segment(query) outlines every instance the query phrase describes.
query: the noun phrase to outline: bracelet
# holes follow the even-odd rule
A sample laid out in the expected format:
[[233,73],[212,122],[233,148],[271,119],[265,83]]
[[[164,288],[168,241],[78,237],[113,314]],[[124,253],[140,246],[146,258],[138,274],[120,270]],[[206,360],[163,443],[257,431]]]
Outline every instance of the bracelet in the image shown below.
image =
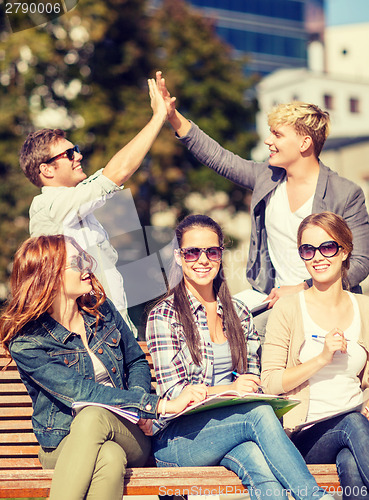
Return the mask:
[[161,415],[164,416],[165,416],[166,412],[166,407],[167,399],[165,398],[163,398],[162,401],[163,402],[162,405]]

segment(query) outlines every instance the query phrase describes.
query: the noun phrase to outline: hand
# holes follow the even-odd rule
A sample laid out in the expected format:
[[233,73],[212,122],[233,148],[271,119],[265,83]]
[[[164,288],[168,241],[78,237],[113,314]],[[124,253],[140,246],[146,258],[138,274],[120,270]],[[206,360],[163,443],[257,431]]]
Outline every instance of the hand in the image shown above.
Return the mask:
[[191,404],[199,402],[203,400],[207,397],[207,386],[203,384],[198,384],[194,385],[188,385],[185,387],[177,398],[167,401],[166,406],[166,413],[179,413]]
[[162,117],[164,122],[167,117],[167,108],[166,104],[162,95],[159,91],[157,84],[154,79],[149,79],[148,82],[149,90],[149,94],[151,101],[151,106],[154,114]]
[[150,419],[140,419],[137,423],[137,424],[144,434],[148,436],[152,436],[152,420]]
[[361,412],[367,419],[368,421],[369,419],[369,400],[368,402],[367,400],[366,405],[364,408]]
[[277,287],[273,288],[268,296],[264,301],[268,300],[272,301],[268,304],[268,309],[272,308],[279,298],[280,298],[285,295],[293,294],[305,289],[305,283],[301,283],[301,284],[293,286],[285,286]]
[[254,393],[252,392],[257,392],[260,386],[261,382],[260,378],[255,375],[251,374],[242,374],[234,380],[230,386],[230,389],[238,392],[242,394],[249,392]]
[[347,342],[344,336],[344,332],[338,328],[334,328],[325,336],[325,340],[323,350],[319,357],[323,364],[324,365],[330,364],[332,362],[334,355],[337,351],[341,351],[341,353],[347,353]]
[[156,75],[156,80],[157,86],[163,98],[166,105],[168,119],[170,119],[174,114],[176,109],[175,104],[176,98],[171,96],[166,86],[165,80],[162,76],[162,72],[157,70]]

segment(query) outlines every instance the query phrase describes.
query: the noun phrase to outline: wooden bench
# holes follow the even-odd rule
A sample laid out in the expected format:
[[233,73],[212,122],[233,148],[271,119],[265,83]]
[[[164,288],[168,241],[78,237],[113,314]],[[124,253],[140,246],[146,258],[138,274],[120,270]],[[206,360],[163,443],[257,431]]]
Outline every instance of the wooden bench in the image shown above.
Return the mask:
[[[37,457],[39,446],[33,433],[31,423],[32,408],[31,401],[17,371],[15,363],[11,362],[10,366],[4,371],[0,372],[0,498],[48,498],[53,470],[43,470]],[[124,495],[191,495],[232,494],[245,492],[244,488],[238,477],[232,472],[220,466],[207,467],[159,468],[154,467],[136,468],[127,469],[125,478]],[[319,485],[327,488],[330,493],[340,486],[335,465],[309,465],[309,469],[314,475]],[[150,357],[145,342],[139,342],[151,364],[153,383],[155,385],[155,378]],[[9,360],[4,356],[4,352],[0,351],[0,370]]]

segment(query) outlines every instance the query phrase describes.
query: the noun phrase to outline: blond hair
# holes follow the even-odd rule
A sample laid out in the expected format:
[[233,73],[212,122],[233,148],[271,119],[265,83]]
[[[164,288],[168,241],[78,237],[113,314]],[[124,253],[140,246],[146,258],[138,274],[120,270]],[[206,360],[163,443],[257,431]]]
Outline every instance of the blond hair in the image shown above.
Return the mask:
[[291,125],[299,135],[308,135],[312,138],[315,156],[318,158],[329,134],[330,126],[330,122],[329,113],[320,109],[317,105],[296,101],[285,104],[279,104],[272,108],[268,115],[268,125],[272,128],[283,125]]

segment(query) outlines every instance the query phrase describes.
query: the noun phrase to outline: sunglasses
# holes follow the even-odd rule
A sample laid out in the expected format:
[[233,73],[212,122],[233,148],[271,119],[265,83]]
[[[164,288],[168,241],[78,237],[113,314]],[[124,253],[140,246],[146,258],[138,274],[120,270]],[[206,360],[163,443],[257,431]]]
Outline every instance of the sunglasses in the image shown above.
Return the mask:
[[80,149],[78,145],[76,145],[72,148],[70,148],[63,152],[51,158],[44,162],[42,162],[48,164],[60,158],[64,157],[64,156],[68,158],[69,161],[73,161],[74,159],[75,153],[80,153]]
[[70,260],[68,264],[65,269],[69,269],[70,268],[78,272],[93,272],[96,267],[96,263],[92,256],[91,256],[85,252],[73,256]]
[[338,252],[341,247],[337,242],[333,241],[327,241],[319,245],[319,247],[315,247],[309,244],[304,244],[299,247],[298,251],[301,258],[306,261],[313,259],[317,249],[323,257],[330,258],[335,256]]
[[214,247],[204,248],[181,248],[179,252],[183,255],[185,262],[194,262],[198,260],[203,252],[204,252],[209,261],[220,261],[222,258],[222,253],[225,247]]

